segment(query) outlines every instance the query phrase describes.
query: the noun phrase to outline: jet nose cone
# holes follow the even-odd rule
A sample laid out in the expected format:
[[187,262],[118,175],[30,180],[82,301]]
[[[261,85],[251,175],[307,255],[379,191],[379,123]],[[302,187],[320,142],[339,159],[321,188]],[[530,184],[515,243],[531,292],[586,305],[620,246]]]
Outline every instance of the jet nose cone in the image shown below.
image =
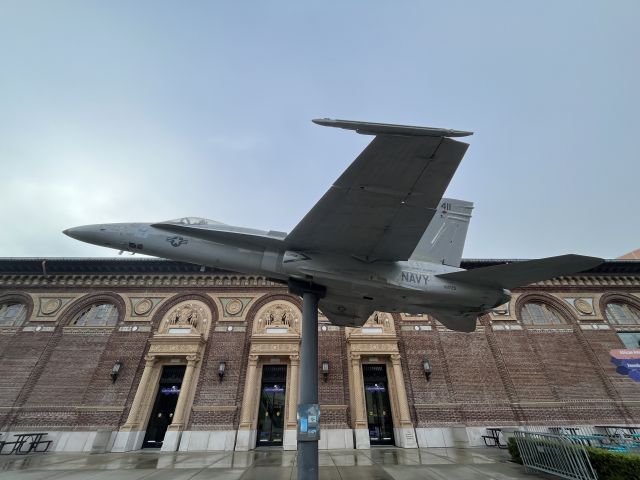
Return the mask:
[[72,228],[64,229],[62,233],[72,238],[77,239],[78,239],[78,232],[80,229],[80,227],[76,227]]
[[86,225],[84,226],[80,226],[67,229],[63,231],[64,234],[74,239],[88,243],[102,245],[106,239],[105,232],[101,230],[100,225]]

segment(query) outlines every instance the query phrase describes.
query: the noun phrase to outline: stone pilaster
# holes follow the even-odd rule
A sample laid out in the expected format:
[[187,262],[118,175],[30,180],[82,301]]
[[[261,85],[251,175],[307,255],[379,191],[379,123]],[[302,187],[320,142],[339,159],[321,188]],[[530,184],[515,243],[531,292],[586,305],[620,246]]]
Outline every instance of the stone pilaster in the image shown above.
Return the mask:
[[190,355],[186,357],[187,364],[184,376],[182,381],[180,393],[177,402],[172,423],[169,427],[170,430],[181,430],[184,426],[187,415],[187,409],[189,397],[191,395],[196,365],[199,360],[196,355]]
[[149,385],[153,372],[154,367],[157,360],[157,357],[153,355],[148,355],[144,357],[145,361],[145,367],[139,384],[134,399],[127,421],[123,427],[123,430],[134,430],[140,427],[141,423],[139,417],[143,401],[148,391],[151,386]]

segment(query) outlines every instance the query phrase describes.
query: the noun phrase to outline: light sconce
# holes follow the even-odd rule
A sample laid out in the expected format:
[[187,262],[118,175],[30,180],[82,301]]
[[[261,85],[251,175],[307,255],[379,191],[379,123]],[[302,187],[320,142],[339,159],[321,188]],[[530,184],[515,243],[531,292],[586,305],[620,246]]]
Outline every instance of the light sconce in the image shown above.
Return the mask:
[[111,370],[110,375],[113,383],[115,382],[123,365],[123,363],[119,360],[114,363],[114,364]]
[[423,361],[423,367],[424,371],[427,381],[429,381],[432,373],[432,368],[429,359],[425,356],[424,360]]
[[226,367],[226,363],[225,361],[221,361],[219,364],[218,371],[219,381],[222,381],[223,378],[225,373]]
[[327,360],[323,360],[322,365],[322,372],[324,381],[326,382],[328,377],[329,371],[329,363]]

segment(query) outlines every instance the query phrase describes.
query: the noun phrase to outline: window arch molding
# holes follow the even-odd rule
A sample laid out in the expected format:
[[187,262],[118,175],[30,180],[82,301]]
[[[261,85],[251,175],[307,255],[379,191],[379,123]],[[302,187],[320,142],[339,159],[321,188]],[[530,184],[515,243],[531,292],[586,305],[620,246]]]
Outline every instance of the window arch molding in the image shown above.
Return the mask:
[[633,326],[640,327],[640,324],[620,324],[612,322],[606,317],[606,308],[609,303],[620,303],[629,305],[640,311],[640,299],[632,295],[619,292],[605,293],[600,299],[598,306],[603,319],[610,323],[610,324],[622,327],[626,326],[633,327]]
[[[162,302],[160,306],[156,311],[152,318],[152,325],[157,329],[162,321],[172,308],[181,303],[189,300],[202,302],[208,307],[211,314],[211,318],[210,325],[217,323],[219,318],[217,306],[211,298],[207,296],[199,294],[177,294]],[[209,334],[214,330],[209,327]]]
[[[551,295],[543,293],[533,293],[520,296],[516,302],[515,311],[519,322],[528,327],[544,327],[545,325],[533,325],[525,324],[522,320],[522,310],[527,303],[536,303],[546,305],[556,310],[561,317],[565,321],[565,325],[574,325],[578,323],[577,318],[571,310],[568,305],[563,304],[559,299]],[[546,325],[548,326],[552,327],[555,325]]]
[[82,312],[85,309],[95,304],[106,303],[114,304],[118,312],[118,322],[115,324],[123,320],[126,310],[125,303],[121,296],[113,293],[103,292],[104,293],[89,294],[71,303],[64,312],[60,315],[61,321],[61,325],[73,327],[72,323],[76,316]]
[[0,305],[7,303],[18,303],[22,304],[26,306],[26,316],[24,322],[20,325],[23,325],[30,321],[33,311],[34,303],[32,297],[26,294],[15,292],[0,295]]

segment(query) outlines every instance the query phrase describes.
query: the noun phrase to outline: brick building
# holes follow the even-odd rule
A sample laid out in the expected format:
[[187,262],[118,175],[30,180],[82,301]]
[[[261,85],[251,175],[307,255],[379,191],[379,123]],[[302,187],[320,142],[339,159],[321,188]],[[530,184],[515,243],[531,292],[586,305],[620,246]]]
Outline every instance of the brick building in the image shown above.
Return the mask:
[[[56,451],[125,451],[148,447],[166,450],[247,450],[263,445],[281,445],[285,449],[296,449],[296,412],[302,302],[284,287],[261,277],[218,271],[176,262],[150,259],[1,259],[0,264],[0,421],[4,432],[48,431]],[[514,291],[511,302],[478,319],[475,333],[453,333],[428,316],[377,313],[361,329],[337,328],[320,316],[319,357],[322,438],[320,448],[367,448],[376,444],[394,444],[405,448],[449,445],[460,442],[477,445],[486,426],[640,424],[640,384],[617,373],[608,353],[611,348],[636,348],[640,339],[640,260],[612,260],[586,273],[549,280]],[[462,267],[475,268],[503,262],[496,260],[467,260]]]

